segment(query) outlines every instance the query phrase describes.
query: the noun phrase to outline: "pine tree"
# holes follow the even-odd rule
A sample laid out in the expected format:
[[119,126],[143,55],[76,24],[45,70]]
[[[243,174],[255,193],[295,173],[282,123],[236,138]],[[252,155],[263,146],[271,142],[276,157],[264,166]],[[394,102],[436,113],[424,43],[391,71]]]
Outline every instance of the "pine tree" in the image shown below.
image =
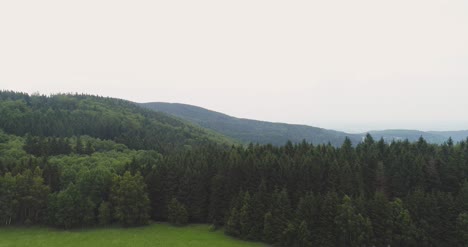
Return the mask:
[[336,246],[336,238],[338,237],[338,233],[336,229],[335,220],[336,215],[337,217],[337,209],[339,201],[337,194],[334,192],[328,192],[324,197],[320,205],[320,211],[318,219],[318,227],[315,241],[314,246]]
[[382,247],[388,246],[391,242],[391,208],[389,203],[385,195],[380,192],[376,192],[374,198],[370,201],[369,210],[369,215],[372,225],[374,231],[374,235],[375,241],[376,246],[384,246]]
[[297,238],[297,230],[295,224],[291,222],[289,222],[286,226],[282,233],[279,241],[280,242],[280,246],[296,246]]
[[241,236],[240,216],[237,207],[233,207],[230,213],[226,224],[226,228],[225,230],[226,234],[230,235],[231,236],[237,237]]
[[296,211],[297,218],[305,222],[309,230],[310,231],[316,228],[317,224],[317,220],[319,215],[319,205],[317,201],[317,200],[313,194],[309,193],[300,199],[299,204],[298,202],[297,213]]
[[274,243],[276,239],[275,235],[274,224],[273,216],[271,212],[269,212],[265,214],[264,219],[263,240],[266,242],[272,244]]
[[340,233],[338,240],[338,246],[351,246],[349,247],[367,246],[371,244],[371,238],[372,230],[370,220],[355,212],[355,209],[352,204],[351,199],[347,196],[343,197],[343,202],[338,208],[338,213],[335,219],[335,223]]
[[257,190],[252,199],[252,216],[251,237],[255,240],[263,240],[263,233],[265,212],[268,211],[268,205],[270,205],[270,197],[269,197],[266,185],[266,182],[263,178]]
[[254,237],[252,233],[252,227],[254,222],[253,215],[252,201],[249,192],[246,192],[244,197],[242,206],[239,213],[239,218],[241,237],[244,239],[254,239]]
[[288,227],[289,222],[293,215],[287,191],[285,189],[275,192],[273,196],[273,201],[271,207],[271,222],[269,222],[271,229],[271,233],[268,233],[272,238],[268,240],[272,243],[280,244],[281,240],[283,231]]
[[224,222],[224,217],[227,206],[225,202],[226,195],[224,189],[224,177],[218,174],[212,178],[211,183],[211,189],[209,209],[209,221],[216,227],[221,226]]
[[410,214],[408,210],[404,208],[402,201],[400,199],[396,199],[390,203],[391,211],[391,246],[415,246],[416,229],[412,222]]
[[461,246],[468,246],[468,213],[462,213],[457,217],[456,228],[457,228],[458,242],[460,245]]
[[306,221],[303,220],[300,224],[297,230],[297,234],[296,245],[294,246],[301,247],[309,247],[313,246],[311,241],[312,237],[307,224]]

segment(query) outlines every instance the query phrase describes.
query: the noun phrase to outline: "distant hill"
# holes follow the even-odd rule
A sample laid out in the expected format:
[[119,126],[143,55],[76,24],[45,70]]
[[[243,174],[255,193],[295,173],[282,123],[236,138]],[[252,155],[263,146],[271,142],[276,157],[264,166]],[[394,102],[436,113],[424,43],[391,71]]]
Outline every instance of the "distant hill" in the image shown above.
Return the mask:
[[395,130],[368,131],[368,133],[372,135],[375,139],[383,138],[386,142],[396,141],[400,141],[407,140],[411,142],[417,141],[422,136],[427,142],[432,143],[442,143],[447,141],[448,137],[443,136],[436,133],[427,132],[416,130],[393,129]]
[[384,140],[389,141],[395,140],[395,141],[408,139],[410,142],[417,141],[422,136],[426,141],[430,143],[441,144],[445,142],[450,138],[455,142],[459,142],[467,139],[468,135],[468,130],[456,131],[426,131],[412,130],[396,129],[394,130],[368,131],[372,136],[377,139],[383,138]]
[[300,142],[304,139],[309,142],[316,144],[325,144],[329,142],[333,145],[337,146],[341,145],[345,137],[349,137],[355,145],[359,143],[364,137],[366,133],[370,133],[376,140],[383,138],[386,142],[408,140],[411,142],[416,141],[421,137],[430,143],[440,144],[446,142],[450,136],[455,143],[468,138],[468,130],[462,131],[427,131],[396,129],[372,131],[364,133],[354,134],[338,131],[319,128],[310,126],[269,122],[238,118],[192,105],[176,103],[153,102],[139,104],[146,108],[157,111],[167,113],[220,133],[244,143],[251,143],[249,142],[264,144],[270,143],[274,145],[281,145],[290,140],[293,142]]
[[38,136],[67,137],[85,135],[124,144],[132,149],[141,150],[155,150],[161,153],[166,153],[181,149],[185,149],[202,144],[222,144],[231,145],[235,142],[224,136],[164,113],[151,111],[138,106],[132,102],[119,99],[93,96],[89,95],[79,95],[61,94],[49,96],[30,95],[23,93],[0,91],[0,126],[6,133],[21,136],[28,134]]
[[458,131],[429,131],[427,132],[433,134],[437,135],[442,136],[445,138],[446,141],[450,136],[452,138],[454,142],[458,142],[464,140],[466,140],[468,136],[468,130],[462,130]]
[[325,144],[329,142],[333,145],[337,146],[341,145],[347,135],[354,143],[359,143],[363,135],[350,134],[343,132],[302,125],[287,124],[253,120],[233,117],[225,114],[190,105],[175,103],[152,102],[154,103],[143,103],[142,106],[149,109],[170,114],[220,133],[244,143],[251,143],[249,142],[264,144],[283,145],[289,140],[296,143],[305,140],[314,144]]

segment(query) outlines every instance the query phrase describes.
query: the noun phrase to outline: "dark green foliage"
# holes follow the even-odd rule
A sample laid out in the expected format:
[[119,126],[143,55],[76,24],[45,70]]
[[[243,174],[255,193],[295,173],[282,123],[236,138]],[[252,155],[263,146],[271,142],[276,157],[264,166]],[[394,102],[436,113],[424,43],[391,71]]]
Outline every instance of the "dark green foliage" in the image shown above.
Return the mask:
[[391,246],[417,246],[416,243],[417,231],[412,221],[410,214],[408,210],[404,208],[402,201],[400,199],[396,199],[396,200],[390,203],[391,213]]
[[337,216],[337,212],[339,201],[337,194],[334,192],[329,192],[324,196],[320,205],[319,214],[317,221],[317,231],[315,235],[317,239],[314,239],[314,244],[318,246],[335,246],[336,242],[336,239],[338,235],[337,227],[335,223],[335,217]]
[[76,138],[76,142],[75,145],[74,150],[76,154],[84,154],[84,150],[82,142],[79,136]]
[[15,209],[17,205],[16,194],[15,195],[16,189],[16,182],[15,177],[12,176],[11,173],[7,173],[6,175],[0,178],[0,225],[10,225],[15,219]]
[[371,223],[369,219],[356,212],[356,210],[352,204],[351,197],[345,196],[342,204],[338,208],[337,214],[335,218],[335,223],[339,232],[338,236],[338,241],[337,246],[348,246],[352,247],[365,246],[370,246],[372,237],[372,228]]
[[173,198],[170,202],[168,206],[168,221],[171,223],[175,225],[180,226],[184,225],[188,223],[188,214],[185,206],[181,203],[175,198]]
[[49,199],[49,223],[55,226],[65,228],[67,229],[75,227],[93,225],[95,218],[94,212],[95,208],[95,204],[87,197],[81,194],[78,188],[74,184],[70,184],[66,189],[55,194]]
[[252,200],[250,196],[249,192],[246,192],[242,202],[242,206],[241,206],[239,214],[240,234],[243,239],[253,239],[254,237],[252,230],[252,228],[254,224],[254,217],[253,213],[254,213]]
[[[203,144],[216,143],[230,144],[231,141],[216,133],[206,131],[165,114],[144,109],[131,102],[117,99],[86,95],[61,94],[49,96],[30,95],[0,90],[0,126],[6,133],[23,136],[28,133],[32,136],[57,137],[68,137],[86,135],[102,139],[113,140],[135,149],[153,149],[163,153],[167,153]],[[54,138],[47,140],[41,138],[37,139],[27,140],[26,150],[35,155],[52,154],[51,151],[62,154],[71,151],[48,150],[54,147],[67,147],[63,145],[51,145],[58,140]],[[77,139],[74,145],[74,151],[79,154],[89,154],[93,149]]]
[[282,232],[280,237],[279,244],[282,246],[294,246],[296,245],[297,237],[297,231],[295,223],[289,222],[286,226]]
[[231,210],[227,221],[225,230],[226,234],[236,237],[240,237],[241,235],[240,215],[239,210],[238,211],[237,207],[233,207]]
[[16,176],[16,204],[18,212],[17,215],[17,219],[16,219],[18,223],[31,224],[38,223],[42,222],[45,215],[46,214],[47,200],[50,190],[44,183],[42,176],[42,172],[38,166],[32,171],[28,169],[21,173]]
[[143,179],[139,173],[132,175],[128,171],[122,176],[116,176],[113,180],[113,184],[110,197],[114,211],[113,215],[118,222],[125,226],[135,226],[148,224],[149,216],[149,199],[146,190],[146,186]]
[[274,227],[274,223],[273,216],[271,212],[269,212],[265,214],[264,219],[263,239],[265,242],[270,243],[274,243],[276,240]]
[[392,210],[391,206],[386,197],[383,193],[377,192],[372,200],[369,201],[369,217],[371,221],[374,232],[375,245],[384,247],[389,245],[391,242],[392,231],[391,233],[392,225]]
[[225,210],[226,207],[225,202],[227,201],[226,196],[224,189],[225,187],[224,183],[224,179],[225,178],[218,174],[211,179],[211,188],[209,210],[209,220],[216,228],[224,224],[224,217],[226,213]]
[[25,143],[23,147],[26,152],[33,155],[38,156],[51,156],[64,154],[65,155],[69,154],[73,151],[67,138],[63,138],[47,137],[47,138],[28,135],[27,133]]
[[110,204],[107,202],[101,202],[101,203],[98,210],[98,221],[100,226],[108,225],[111,221],[112,217],[111,213]]
[[306,221],[303,220],[298,227],[294,246],[301,247],[311,247],[312,245],[312,238],[311,233],[307,224]]
[[270,197],[266,185],[265,179],[262,180],[258,188],[251,201],[251,224],[250,235],[249,237],[255,240],[259,240],[259,241],[263,240],[264,220],[265,212],[267,212],[269,208],[270,202]]
[[313,194],[309,193],[300,199],[298,205],[296,214],[298,219],[301,219],[306,222],[307,225],[312,229],[314,229],[317,224],[317,220],[319,215],[319,203],[315,196]]
[[275,244],[279,244],[283,243],[288,239],[293,237],[291,235],[293,230],[288,228],[294,228],[294,225],[289,225],[293,215],[288,194],[285,188],[280,191],[276,190],[273,195],[272,203],[270,208],[270,212],[265,216],[264,223],[264,235],[267,242]]
[[462,213],[458,216],[457,221],[457,225],[456,223],[458,237],[459,241],[458,243],[462,246],[468,246],[468,213]]

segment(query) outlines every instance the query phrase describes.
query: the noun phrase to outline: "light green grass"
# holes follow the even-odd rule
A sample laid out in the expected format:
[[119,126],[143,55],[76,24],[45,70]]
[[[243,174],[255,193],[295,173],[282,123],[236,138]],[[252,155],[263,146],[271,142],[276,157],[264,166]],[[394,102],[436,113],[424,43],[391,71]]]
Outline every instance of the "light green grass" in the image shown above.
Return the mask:
[[180,247],[184,246],[197,247],[235,247],[239,246],[254,247],[266,246],[259,243],[246,242],[225,236],[222,231],[210,232],[208,225],[193,225],[185,227],[174,227],[167,224],[161,224],[157,223],[146,227],[132,228],[104,228],[66,231],[40,227],[24,228],[0,228],[0,247],[24,247],[28,246],[35,247],[105,247],[109,246],[116,247],[148,247],[155,246]]

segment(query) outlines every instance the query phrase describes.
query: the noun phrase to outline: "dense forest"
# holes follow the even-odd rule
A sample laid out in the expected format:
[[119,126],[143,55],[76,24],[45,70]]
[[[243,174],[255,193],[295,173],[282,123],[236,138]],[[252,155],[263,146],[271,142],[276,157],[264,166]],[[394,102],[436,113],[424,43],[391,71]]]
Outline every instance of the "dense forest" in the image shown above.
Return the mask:
[[305,142],[295,144],[288,142],[279,147],[271,145],[234,145],[216,133],[206,132],[176,119],[143,110],[130,103],[113,99],[79,95],[33,96],[4,91],[0,96],[0,188],[0,224],[5,227],[9,225],[46,225],[65,229],[118,224],[127,227],[147,224],[151,221],[168,221],[176,225],[191,223],[208,223],[234,237],[283,246],[468,246],[468,140],[455,143],[450,139],[442,145],[430,144],[421,138],[416,142],[375,140],[369,135],[361,142],[354,145],[348,138],[338,147],[330,145],[315,145]]
[[118,99],[85,95],[74,95],[60,94],[49,97],[42,95],[31,95],[7,91],[0,91],[0,128],[10,134],[22,136],[28,133],[35,136],[45,136],[66,137],[84,135],[88,135],[102,139],[111,140],[124,144],[133,149],[152,149],[162,153],[167,153],[213,142],[224,144],[233,144],[231,140],[219,134],[195,126],[187,122],[182,121],[166,114],[143,109],[132,102]]

